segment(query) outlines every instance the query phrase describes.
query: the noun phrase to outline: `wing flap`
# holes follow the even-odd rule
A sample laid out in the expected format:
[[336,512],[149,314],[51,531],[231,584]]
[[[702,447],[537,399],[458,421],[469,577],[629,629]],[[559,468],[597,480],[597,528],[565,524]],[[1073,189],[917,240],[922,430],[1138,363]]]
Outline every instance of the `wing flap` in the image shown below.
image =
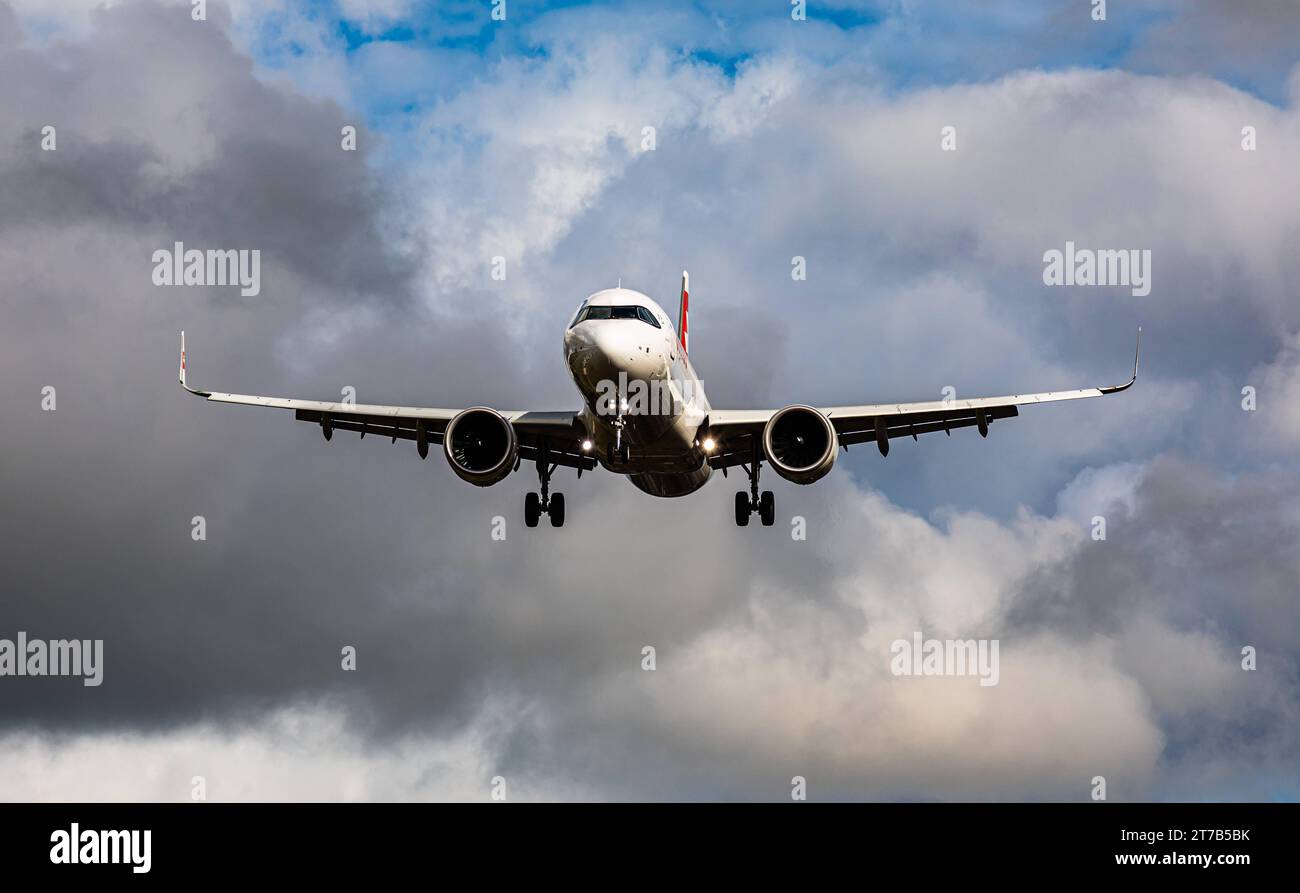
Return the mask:
[[[886,431],[888,438],[906,437],[979,425],[977,412],[948,412],[943,414],[934,413],[920,414],[918,418],[909,415],[890,417],[886,424]],[[862,419],[863,425],[845,426],[845,430],[837,429],[840,443],[845,446],[874,441],[877,439],[873,418]],[[997,406],[984,412],[986,423],[998,419],[1019,416],[1018,408],[1014,406]]]

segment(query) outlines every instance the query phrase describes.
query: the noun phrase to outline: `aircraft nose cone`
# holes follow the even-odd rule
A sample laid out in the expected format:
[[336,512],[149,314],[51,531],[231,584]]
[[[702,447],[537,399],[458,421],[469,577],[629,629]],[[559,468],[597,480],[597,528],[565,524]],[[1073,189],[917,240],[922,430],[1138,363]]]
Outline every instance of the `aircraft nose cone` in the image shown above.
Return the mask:
[[626,372],[630,379],[639,379],[647,382],[663,376],[664,360],[660,351],[656,350],[652,337],[642,330],[649,328],[641,324],[634,323],[624,332],[619,334],[601,346],[609,361],[620,370]]
[[620,373],[625,373],[629,379],[651,379],[661,370],[663,360],[654,352],[650,338],[637,330],[638,323],[634,321],[615,321],[592,323],[575,352],[575,359],[580,363],[582,376],[593,384],[601,380],[617,381]]
[[596,331],[587,331],[577,338],[569,361],[575,376],[586,389],[595,389],[602,380],[617,380],[618,369],[614,362],[615,352],[609,343],[609,339]]
[[634,338],[629,330],[631,327],[619,321],[612,321],[596,327],[593,340],[595,346],[612,366],[623,368],[626,362],[632,359],[635,351]]

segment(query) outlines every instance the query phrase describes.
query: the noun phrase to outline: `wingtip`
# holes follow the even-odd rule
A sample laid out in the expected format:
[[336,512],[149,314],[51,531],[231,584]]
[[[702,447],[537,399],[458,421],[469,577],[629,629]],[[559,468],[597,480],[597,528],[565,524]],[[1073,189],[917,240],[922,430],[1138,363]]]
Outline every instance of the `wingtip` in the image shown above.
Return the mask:
[[1142,328],[1140,324],[1137,329],[1134,365],[1132,379],[1130,383],[1136,381],[1139,366],[1140,354],[1140,348]]
[[1139,366],[1141,334],[1142,328],[1138,326],[1137,331],[1134,362],[1132,375],[1129,381],[1122,385],[1103,387],[1097,389],[1103,394],[1107,394],[1116,393],[1127,389],[1133,385],[1137,379]]
[[180,334],[181,338],[181,344],[180,361],[178,375],[178,380],[181,386],[187,391],[192,394],[205,397],[210,396],[210,392],[203,391],[190,387],[187,382],[187,363],[185,337],[185,333],[183,329]]

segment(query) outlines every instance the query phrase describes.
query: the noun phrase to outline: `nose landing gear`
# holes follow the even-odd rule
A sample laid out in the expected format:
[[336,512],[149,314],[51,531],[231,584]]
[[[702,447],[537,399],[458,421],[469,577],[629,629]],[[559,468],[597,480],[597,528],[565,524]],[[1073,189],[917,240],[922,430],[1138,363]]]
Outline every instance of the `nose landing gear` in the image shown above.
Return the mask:
[[628,445],[623,442],[624,417],[621,411],[613,422],[615,433],[615,439],[608,452],[608,460],[611,465],[618,464],[628,465],[630,459],[630,451]]
[[536,492],[527,493],[525,499],[525,523],[528,528],[537,527],[541,514],[548,514],[552,528],[558,528],[563,526],[565,518],[565,499],[562,493],[549,494],[550,477],[558,465],[550,463],[547,447],[544,442],[538,449],[537,468],[540,485],[540,495]]
[[755,441],[749,466],[742,465],[750,477],[750,492],[738,491],[735,495],[735,519],[738,526],[748,526],[750,515],[757,512],[763,526],[773,526],[775,521],[775,504],[773,491],[759,491],[759,476],[761,461],[758,443]]

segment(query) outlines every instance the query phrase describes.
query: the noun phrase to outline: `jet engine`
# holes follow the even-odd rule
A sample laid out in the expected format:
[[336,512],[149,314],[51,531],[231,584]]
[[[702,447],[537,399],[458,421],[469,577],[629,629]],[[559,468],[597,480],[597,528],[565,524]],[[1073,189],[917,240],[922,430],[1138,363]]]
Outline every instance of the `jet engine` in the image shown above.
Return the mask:
[[825,476],[833,467],[839,443],[836,433],[828,418],[814,408],[800,405],[790,405],[776,412],[768,421],[763,432],[763,447],[767,460],[775,471],[785,479],[801,485],[810,484]]
[[443,436],[444,453],[454,472],[462,479],[477,486],[489,486],[502,480],[513,471],[518,453],[518,441],[513,426],[499,413],[487,407],[474,407],[460,412],[448,423]]

